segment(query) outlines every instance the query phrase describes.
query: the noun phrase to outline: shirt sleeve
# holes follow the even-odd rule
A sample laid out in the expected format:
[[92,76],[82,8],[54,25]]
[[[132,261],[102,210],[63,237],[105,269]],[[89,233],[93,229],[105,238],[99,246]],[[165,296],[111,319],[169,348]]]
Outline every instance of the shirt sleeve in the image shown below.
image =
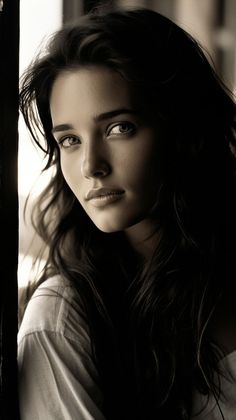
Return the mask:
[[27,314],[25,322],[20,331],[20,339],[18,345],[19,393],[20,410],[21,420],[89,420],[93,419],[100,420],[105,420],[101,410],[102,402],[102,395],[96,380],[96,370],[92,362],[91,356],[88,352],[84,343],[84,336],[80,337],[79,328],[77,336],[72,337],[72,334],[66,335],[65,328],[53,330],[48,323],[29,329],[25,324],[29,324],[31,320],[30,312],[36,313],[41,305],[41,319],[44,310],[48,309],[49,305],[53,303],[53,299],[47,298],[46,309],[42,304],[46,301],[42,299],[35,300],[37,307],[31,305]]
[[221,396],[217,404],[213,396],[211,394],[208,401],[205,395],[195,392],[193,402],[193,410],[191,420],[222,420],[222,413],[225,420],[235,420],[236,416],[236,351],[234,351],[219,362],[223,375],[221,377]]

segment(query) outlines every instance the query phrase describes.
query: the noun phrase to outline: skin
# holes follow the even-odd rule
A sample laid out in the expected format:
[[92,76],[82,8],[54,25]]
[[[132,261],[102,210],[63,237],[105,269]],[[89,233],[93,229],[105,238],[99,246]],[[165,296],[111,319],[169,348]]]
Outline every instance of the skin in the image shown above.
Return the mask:
[[[143,254],[149,254],[156,239],[145,240],[153,231],[155,226],[150,217],[150,211],[156,199],[160,185],[160,157],[158,151],[160,140],[163,135],[163,129],[145,116],[142,108],[141,101],[133,94],[129,85],[119,74],[105,67],[97,66],[91,66],[61,72],[53,84],[50,100],[50,104],[54,136],[60,148],[61,168],[66,181],[88,215],[97,227],[104,232],[109,232],[125,231],[131,243]],[[96,207],[92,200],[87,201],[86,196],[91,189],[102,187],[114,188],[125,192],[114,202],[108,203],[101,207]],[[117,115],[102,115],[107,112],[121,110],[131,111],[122,111]]]

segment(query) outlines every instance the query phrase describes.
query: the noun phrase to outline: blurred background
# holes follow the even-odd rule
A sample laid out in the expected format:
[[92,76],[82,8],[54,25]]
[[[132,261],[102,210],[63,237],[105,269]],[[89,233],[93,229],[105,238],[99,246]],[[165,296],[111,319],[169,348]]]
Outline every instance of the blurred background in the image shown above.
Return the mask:
[[[124,7],[139,6],[155,10],[170,18],[194,36],[207,51],[214,62],[217,71],[231,91],[236,92],[236,0],[231,0],[113,0],[108,4],[118,4]],[[19,204],[19,222],[20,226],[19,237],[19,252],[18,283],[20,289],[25,287],[29,280],[33,279],[43,264],[43,259],[39,265],[32,268],[32,262],[39,252],[40,248],[40,240],[34,236],[30,221],[30,204],[24,221],[23,212],[26,198],[30,190],[35,200],[47,181],[46,177],[39,176],[44,164],[41,154],[36,150],[31,141],[20,115],[19,122],[19,147],[18,170]],[[39,49],[41,49],[50,35],[64,24],[87,12],[103,1],[87,0],[20,0],[20,76],[28,65]]]

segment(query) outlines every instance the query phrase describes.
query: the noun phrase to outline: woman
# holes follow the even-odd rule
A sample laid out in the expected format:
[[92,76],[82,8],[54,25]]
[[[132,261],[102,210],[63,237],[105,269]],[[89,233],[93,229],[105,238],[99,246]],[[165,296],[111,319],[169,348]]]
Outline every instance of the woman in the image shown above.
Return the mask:
[[34,223],[48,250],[48,261],[27,307],[19,333],[19,392],[22,419],[227,419],[234,419],[236,410],[236,320],[234,283],[235,275],[235,211],[236,207],[235,160],[235,105],[230,94],[216,75],[197,43],[185,32],[168,19],[149,9],[123,11],[119,10],[94,12],[56,33],[43,56],[37,58],[25,75],[20,96],[22,113],[35,142],[44,150],[48,160],[45,170],[53,166],[54,175],[35,207]]

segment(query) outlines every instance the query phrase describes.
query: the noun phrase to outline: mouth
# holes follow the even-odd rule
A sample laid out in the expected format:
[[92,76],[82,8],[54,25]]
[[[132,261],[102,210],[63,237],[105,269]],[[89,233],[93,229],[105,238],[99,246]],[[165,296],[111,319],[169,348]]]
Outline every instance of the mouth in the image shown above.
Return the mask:
[[94,189],[90,190],[86,196],[86,201],[90,201],[95,207],[101,207],[108,204],[115,202],[121,199],[124,194],[123,190],[104,188],[97,188],[99,189]]

